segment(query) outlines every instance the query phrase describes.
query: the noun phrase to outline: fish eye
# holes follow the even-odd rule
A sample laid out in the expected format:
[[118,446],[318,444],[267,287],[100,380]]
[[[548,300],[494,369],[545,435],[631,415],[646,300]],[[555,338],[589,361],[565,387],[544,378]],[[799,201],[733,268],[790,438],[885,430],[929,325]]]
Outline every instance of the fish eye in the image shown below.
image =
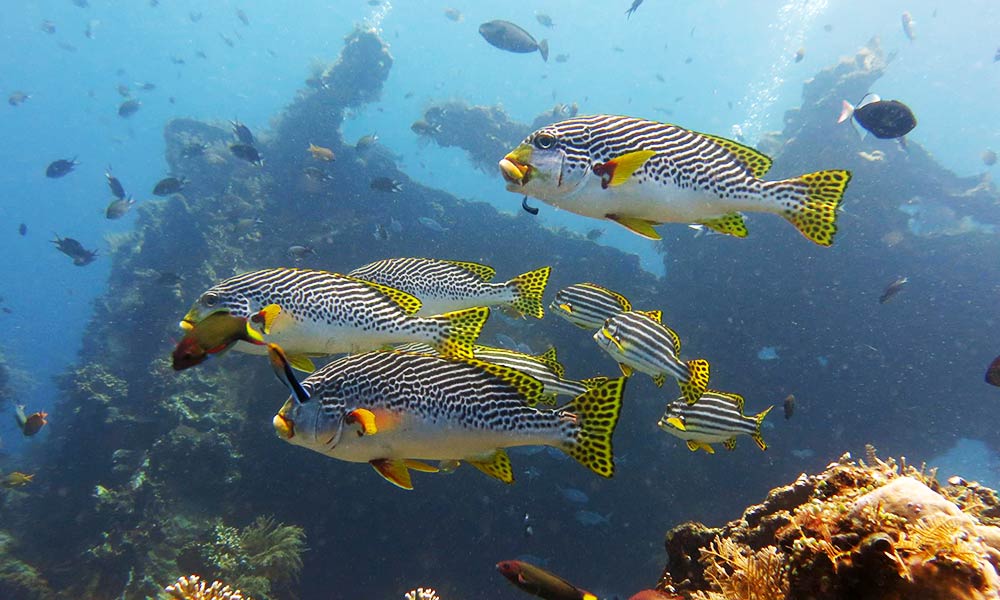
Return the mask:
[[540,134],[534,138],[534,145],[539,149],[543,150],[552,148],[555,145],[557,140],[554,136],[547,134]]
[[217,304],[219,300],[219,298],[217,294],[209,292],[203,295],[201,299],[202,304],[207,307],[211,307]]

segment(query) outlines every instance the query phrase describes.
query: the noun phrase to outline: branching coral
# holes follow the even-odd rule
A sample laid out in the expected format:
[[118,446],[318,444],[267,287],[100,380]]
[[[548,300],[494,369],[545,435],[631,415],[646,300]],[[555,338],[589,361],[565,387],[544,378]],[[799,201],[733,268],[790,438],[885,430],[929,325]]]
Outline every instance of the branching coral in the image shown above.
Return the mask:
[[239,590],[234,590],[218,581],[208,584],[200,579],[197,575],[191,575],[187,577],[181,577],[173,584],[167,586],[163,591],[176,600],[253,600],[248,597],[243,596]]
[[712,586],[721,591],[698,592],[691,597],[696,600],[783,600],[787,594],[788,582],[785,574],[782,556],[775,546],[767,546],[753,553],[745,552],[742,546],[727,538],[718,538],[706,549],[701,549],[701,560],[706,563],[705,576]]
[[417,588],[405,593],[404,600],[440,600],[440,599],[435,590],[431,588]]

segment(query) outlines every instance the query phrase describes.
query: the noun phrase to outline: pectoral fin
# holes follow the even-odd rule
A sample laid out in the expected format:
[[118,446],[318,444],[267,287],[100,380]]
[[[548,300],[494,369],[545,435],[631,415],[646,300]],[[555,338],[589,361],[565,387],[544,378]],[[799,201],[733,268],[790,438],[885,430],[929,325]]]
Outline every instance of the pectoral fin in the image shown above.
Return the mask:
[[630,377],[634,373],[634,369],[630,366],[624,363],[619,363],[620,370],[625,377]]
[[652,157],[656,154],[653,150],[639,150],[622,155],[600,164],[592,166],[594,173],[601,177],[602,188],[613,187],[623,184]]
[[412,490],[413,488],[411,479],[406,461],[399,459],[377,459],[370,461],[370,465],[385,479],[394,485],[406,490]]
[[661,236],[652,228],[656,223],[643,219],[613,215],[606,215],[608,219],[613,221],[635,233],[648,239],[655,240],[662,240]]
[[280,306],[276,304],[270,304],[261,309],[257,314],[253,316],[251,320],[254,322],[264,323],[262,329],[264,334],[269,334],[274,321],[281,312]]
[[345,417],[345,422],[349,424],[359,424],[360,428],[357,433],[359,437],[361,436],[377,434],[378,430],[374,413],[366,409],[358,408],[348,413]]

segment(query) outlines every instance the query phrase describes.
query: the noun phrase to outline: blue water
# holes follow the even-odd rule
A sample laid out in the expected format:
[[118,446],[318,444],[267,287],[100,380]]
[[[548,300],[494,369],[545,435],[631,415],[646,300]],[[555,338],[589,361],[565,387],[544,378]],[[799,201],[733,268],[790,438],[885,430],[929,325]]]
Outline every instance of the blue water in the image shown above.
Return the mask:
[[[674,122],[695,130],[727,136],[739,124],[752,144],[765,132],[781,129],[783,111],[798,106],[803,82],[876,36],[896,57],[872,91],[908,103],[920,121],[908,138],[926,148],[940,164],[965,177],[984,173],[980,152],[1000,148],[996,101],[1000,94],[1000,64],[994,64],[1000,8],[996,2],[752,2],[647,0],[629,22],[622,16],[628,2],[431,3],[402,1],[373,8],[368,3],[303,0],[294,3],[164,1],[159,5],[92,0],[86,9],[65,0],[44,0],[5,7],[0,57],[0,89],[6,96],[18,89],[32,95],[22,106],[0,105],[0,252],[6,266],[2,295],[5,357],[16,373],[12,400],[52,413],[50,429],[27,441],[17,433],[3,406],[0,433],[6,451],[44,451],[68,406],[60,406],[54,378],[76,363],[101,357],[78,357],[82,336],[110,272],[108,237],[128,234],[136,216],[108,222],[103,214],[110,197],[102,174],[108,165],[140,203],[152,199],[151,187],[167,173],[163,125],[174,116],[219,122],[237,118],[266,138],[272,119],[294,99],[314,62],[334,60],[355,24],[376,24],[396,60],[380,100],[351,115],[342,130],[346,141],[374,132],[411,178],[459,197],[485,201],[513,214],[519,211],[520,198],[506,192],[497,174],[477,171],[460,151],[421,142],[409,127],[431,103],[457,99],[473,104],[501,104],[513,119],[527,122],[556,103],[578,103],[582,113],[621,113]],[[890,353],[906,364],[907,336],[921,336],[921,322],[955,310],[954,304],[918,306],[917,282],[896,301],[906,308],[876,324],[851,326],[852,348],[827,347],[803,356],[780,345],[780,361],[757,353],[776,344],[772,338],[736,334],[747,378],[775,381],[792,371],[828,396],[871,397],[872,442],[893,448],[892,418],[879,413],[878,397],[895,391],[866,387],[864,373],[849,372],[844,354],[868,346],[876,363]],[[607,232],[598,242],[637,254],[649,272],[670,278],[652,244],[613,226],[545,209],[538,222],[584,232],[599,226]],[[509,54],[488,46],[477,33],[478,23],[496,18],[513,20],[550,44],[550,59]],[[911,402],[943,405],[932,430],[949,440],[961,438],[963,414],[948,407],[955,398],[945,393]],[[56,234],[73,237],[100,253],[96,263],[77,268],[49,242]],[[979,372],[979,364],[954,364],[963,340],[940,340],[940,372]],[[836,405],[805,409],[820,436],[839,429]],[[877,295],[897,273],[872,274],[860,269],[844,279]],[[127,84],[143,107],[128,120],[118,116],[118,84]],[[75,172],[59,180],[45,178],[44,169],[53,159],[76,157],[81,161]],[[833,457],[809,455],[808,435],[795,436],[803,468],[819,468]],[[803,337],[842,334],[836,321],[813,327],[796,323]],[[982,403],[996,402],[995,389],[962,388],[961,398]],[[660,538],[644,537],[651,559],[641,570],[657,573]],[[983,447],[958,444],[947,460],[962,466],[961,455],[980,456]],[[968,269],[995,278],[997,269],[972,252]],[[904,10],[916,20],[917,40],[906,40],[899,23]],[[620,507],[597,506],[596,514],[616,513],[606,528],[619,527]],[[557,27],[546,30],[533,19],[535,11],[552,15]],[[443,17],[446,6],[458,8],[465,18],[458,24]],[[932,273],[952,268],[929,260],[923,267]],[[658,532],[673,524],[651,518],[648,525]],[[563,502],[550,485],[544,503]],[[1000,350],[976,347],[977,361]],[[39,29],[45,18],[55,23],[55,35]],[[249,27],[234,17],[238,7],[250,17]],[[137,81],[156,83],[154,91],[138,91]],[[589,527],[585,535],[595,543],[602,537]],[[798,48],[806,49],[803,61],[792,62]],[[188,19],[191,11],[204,13],[199,23]],[[553,62],[556,54],[569,54],[568,63]],[[16,234],[19,223],[27,224],[27,236]],[[986,457],[999,445],[988,439]],[[95,39],[83,36],[90,22]],[[689,518],[705,517],[693,506]],[[219,34],[235,40],[229,48]]]

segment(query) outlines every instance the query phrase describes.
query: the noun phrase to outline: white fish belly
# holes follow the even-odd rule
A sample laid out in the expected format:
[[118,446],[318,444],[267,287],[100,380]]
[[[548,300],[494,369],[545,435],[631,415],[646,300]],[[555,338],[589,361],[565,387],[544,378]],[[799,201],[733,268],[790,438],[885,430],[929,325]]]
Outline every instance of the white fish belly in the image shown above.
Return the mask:
[[426,317],[443,314],[449,312],[484,306],[499,306],[508,304],[514,300],[513,292],[505,289],[498,290],[458,297],[420,297],[422,304],[421,308],[414,316]]
[[[389,327],[384,331],[366,330],[357,327],[307,321],[300,321],[287,313],[282,313],[275,320],[269,333],[263,336],[267,342],[278,344],[288,355],[307,354],[321,355],[364,352],[378,349],[385,345],[411,341],[428,341],[417,335]],[[267,347],[240,342],[234,348],[240,351],[252,354],[267,354]]]

